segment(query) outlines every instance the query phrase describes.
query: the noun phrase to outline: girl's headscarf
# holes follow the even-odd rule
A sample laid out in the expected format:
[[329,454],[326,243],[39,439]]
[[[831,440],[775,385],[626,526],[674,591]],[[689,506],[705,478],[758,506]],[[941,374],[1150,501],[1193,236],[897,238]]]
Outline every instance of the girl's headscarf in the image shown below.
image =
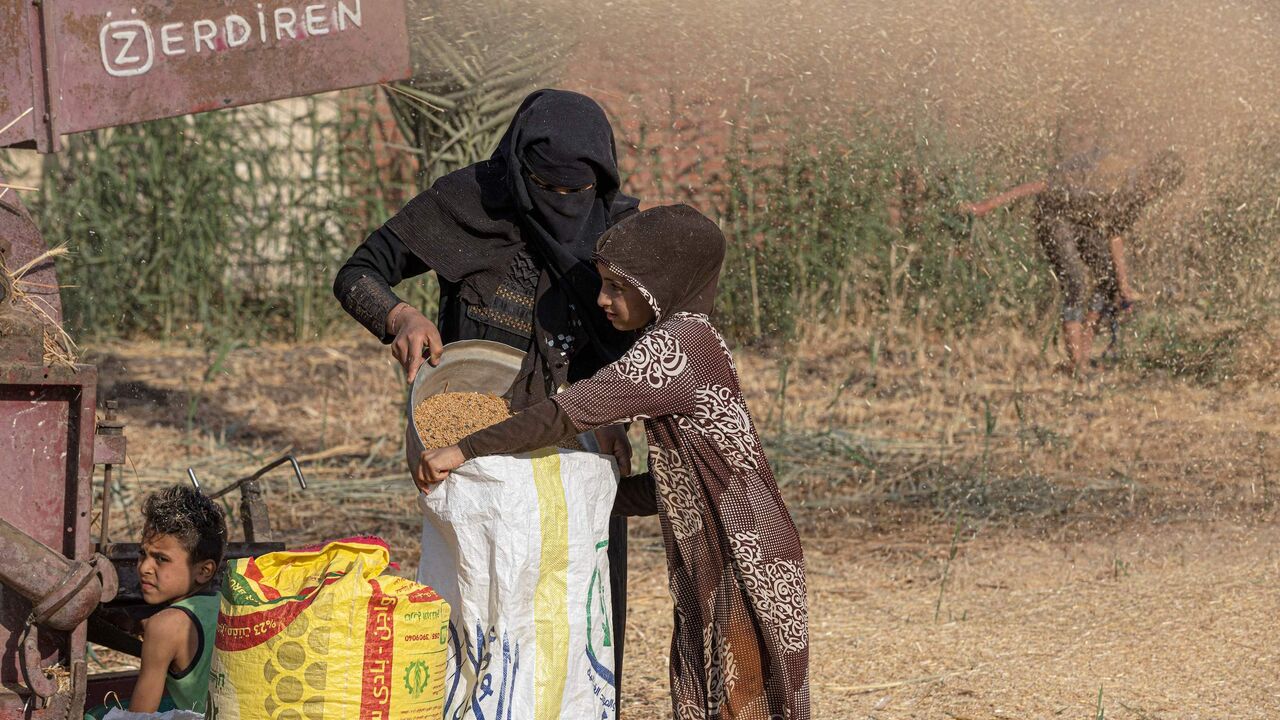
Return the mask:
[[726,246],[725,237],[717,224],[690,206],[682,204],[656,207],[639,213],[614,226],[600,237],[595,259],[624,277],[639,289],[655,313],[655,324],[679,312],[709,315],[712,311]]

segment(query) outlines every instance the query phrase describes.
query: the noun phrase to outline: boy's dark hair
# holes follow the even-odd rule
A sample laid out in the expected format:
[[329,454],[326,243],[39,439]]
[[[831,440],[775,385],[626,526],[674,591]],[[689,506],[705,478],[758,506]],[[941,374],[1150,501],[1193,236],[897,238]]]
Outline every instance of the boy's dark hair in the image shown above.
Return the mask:
[[143,534],[144,539],[157,535],[169,535],[177,538],[190,555],[191,563],[210,560],[220,564],[225,549],[227,532],[224,512],[216,503],[193,488],[184,484],[178,484],[152,494],[145,500],[143,508],[144,521]]

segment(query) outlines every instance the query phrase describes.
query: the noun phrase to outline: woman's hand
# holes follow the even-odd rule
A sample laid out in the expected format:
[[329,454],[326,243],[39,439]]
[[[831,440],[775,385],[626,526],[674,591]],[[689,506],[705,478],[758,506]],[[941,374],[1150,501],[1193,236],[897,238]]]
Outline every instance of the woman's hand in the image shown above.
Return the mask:
[[466,460],[457,444],[443,448],[426,450],[420,456],[414,476],[415,483],[423,493],[429,493],[432,486],[437,484],[447,478],[451,471],[462,465]]
[[415,308],[406,303],[402,303],[391,310],[387,317],[386,324],[387,331],[395,336],[392,346],[393,355],[401,364],[405,371],[408,383],[412,384],[424,359],[423,351],[425,346],[431,355],[429,361],[432,366],[438,365],[443,345],[440,334],[435,324]]
[[616,459],[620,475],[625,476],[630,475],[631,471],[632,448],[626,432],[626,425],[614,425],[599,428],[594,431],[596,439],[602,453],[612,455]]

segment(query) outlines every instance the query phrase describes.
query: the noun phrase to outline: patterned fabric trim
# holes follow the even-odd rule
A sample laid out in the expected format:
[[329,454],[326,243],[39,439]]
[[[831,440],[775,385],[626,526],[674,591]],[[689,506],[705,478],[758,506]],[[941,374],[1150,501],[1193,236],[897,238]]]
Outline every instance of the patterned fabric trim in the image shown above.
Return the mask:
[[502,299],[530,309],[534,308],[534,297],[530,295],[521,295],[504,285],[498,288],[496,296]]
[[492,308],[477,306],[467,307],[467,312],[470,317],[478,321],[483,322],[520,335],[527,338],[531,338],[533,334],[533,323],[530,317],[521,317]]
[[378,338],[387,338],[385,320],[392,309],[402,301],[382,279],[363,274],[347,290],[340,299],[341,306],[355,319]]
[[507,275],[497,288],[493,297],[484,301],[484,305],[472,305],[467,308],[467,316],[474,320],[529,339],[534,337],[534,325],[533,314],[537,283],[540,271],[529,254],[523,251],[516,255],[508,269]]
[[657,301],[644,285],[631,275],[619,268],[614,264],[602,259],[597,255],[595,257],[596,261],[602,263],[613,272],[619,275],[639,291],[655,314],[653,325],[662,321],[662,311]]

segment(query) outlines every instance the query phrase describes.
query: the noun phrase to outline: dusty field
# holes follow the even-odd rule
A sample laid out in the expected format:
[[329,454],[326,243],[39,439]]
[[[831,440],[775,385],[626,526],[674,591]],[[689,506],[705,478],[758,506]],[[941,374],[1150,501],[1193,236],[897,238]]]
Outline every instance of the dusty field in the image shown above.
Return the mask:
[[[1082,384],[1055,375],[1053,351],[1041,354],[1036,340],[997,334],[969,342],[895,343],[849,332],[800,347],[789,358],[739,353],[744,384],[806,543],[809,558],[814,705],[816,718],[1099,718],[1163,718],[1280,718],[1280,532],[1274,523],[1280,448],[1280,390],[1270,376],[1207,387],[1175,378],[1110,371]],[[401,453],[404,391],[388,353],[366,337],[324,345],[194,349],[140,343],[97,346],[88,360],[99,364],[103,398],[120,398],[132,457],[117,495],[116,537],[136,532],[135,498],[194,469],[214,488],[287,451],[301,455],[312,487],[303,494],[282,474],[269,488],[274,525],[299,543],[371,531],[389,539],[406,574],[416,566],[418,521]],[[670,607],[656,522],[636,523],[626,718],[667,718],[665,656],[670,632]]]
[[[1098,718],[1099,701],[1108,719],[1274,718],[1280,716],[1280,548],[1280,532],[1273,526],[1216,525],[1143,527],[1076,539],[1028,539],[1018,533],[982,533],[960,544],[947,572],[950,538],[945,528],[886,537],[808,538],[814,718]],[[635,572],[627,690],[632,700],[626,715],[634,719],[670,717],[662,690],[670,619],[658,543],[641,541]]]

